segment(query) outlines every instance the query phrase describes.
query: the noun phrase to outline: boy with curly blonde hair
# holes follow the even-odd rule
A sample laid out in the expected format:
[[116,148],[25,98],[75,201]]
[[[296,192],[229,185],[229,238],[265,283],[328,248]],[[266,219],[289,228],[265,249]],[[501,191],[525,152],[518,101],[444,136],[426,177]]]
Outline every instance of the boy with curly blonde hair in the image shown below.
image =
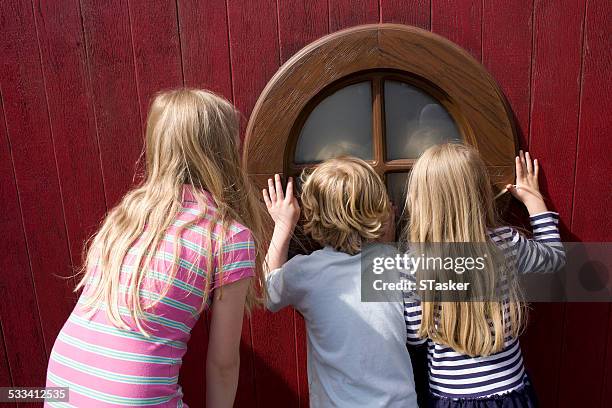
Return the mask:
[[289,243],[300,214],[300,208],[293,192],[293,180],[289,179],[285,194],[278,175],[268,181],[268,189],[263,190],[264,201],[275,224],[273,236],[266,259],[269,272],[265,281],[269,295],[268,309],[274,312],[291,305],[304,316],[307,330],[309,387],[311,407],[417,407],[411,362],[406,346],[406,330],[401,296],[388,302],[361,302],[361,246],[368,242],[393,239],[393,215],[384,183],[365,161],[348,157],[327,160],[310,173],[303,176],[301,199],[305,218],[304,230],[323,248],[308,255],[298,255],[287,261]]

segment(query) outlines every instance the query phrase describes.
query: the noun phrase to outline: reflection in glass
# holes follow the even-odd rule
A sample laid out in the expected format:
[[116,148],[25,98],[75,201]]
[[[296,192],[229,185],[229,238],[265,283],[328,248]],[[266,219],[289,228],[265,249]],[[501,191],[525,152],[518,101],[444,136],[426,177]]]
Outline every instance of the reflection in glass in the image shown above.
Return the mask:
[[392,160],[410,158],[416,158],[429,147],[435,144],[461,141],[460,133],[453,119],[443,106],[435,99],[424,91],[403,82],[386,80],[384,84],[384,94],[386,133],[386,160]]
[[401,215],[403,214],[406,198],[406,185],[409,173],[386,173],[386,181],[387,189],[389,197],[392,202],[399,210]]
[[361,82],[340,89],[320,102],[310,114],[301,131],[296,148],[295,157],[295,163],[300,164],[318,162],[341,155],[350,155],[359,157],[366,160],[372,160],[372,99],[370,82]]

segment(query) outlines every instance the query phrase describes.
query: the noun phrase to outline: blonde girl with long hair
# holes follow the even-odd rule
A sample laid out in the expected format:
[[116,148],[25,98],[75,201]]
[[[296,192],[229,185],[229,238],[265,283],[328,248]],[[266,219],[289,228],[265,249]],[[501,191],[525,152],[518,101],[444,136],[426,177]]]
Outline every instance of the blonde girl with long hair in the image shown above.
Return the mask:
[[146,124],[145,149],[146,168],[143,181],[125,195],[119,204],[109,212],[88,246],[82,277],[77,287],[82,293],[77,305],[59,334],[51,353],[47,376],[47,386],[70,387],[70,405],[83,407],[141,405],[161,407],[185,406],[178,380],[179,371],[192,329],[204,310],[210,307],[211,313],[206,370],[206,398],[208,407],[231,407],[236,393],[239,368],[239,348],[244,312],[262,301],[262,207],[239,160],[239,113],[228,101],[207,91],[194,89],[180,89],[160,93],[153,99]]
[[422,248],[432,243],[467,243],[495,256],[488,248],[498,248],[502,262],[488,261],[483,274],[472,279],[472,284],[481,287],[478,298],[448,298],[434,292],[421,297],[407,294],[405,315],[410,345],[427,344],[429,379],[429,407],[532,407],[536,405],[536,399],[525,371],[518,337],[523,329],[526,321],[525,307],[520,289],[515,279],[517,273],[552,272],[563,266],[565,257],[558,229],[558,214],[548,211],[538,186],[539,162],[521,151],[515,160],[516,184],[505,186],[528,210],[534,238],[529,240],[513,228],[500,226],[496,220],[493,194],[486,166],[475,149],[461,144],[444,144],[431,147],[417,160],[408,180],[406,206],[407,222],[403,239],[414,246]]

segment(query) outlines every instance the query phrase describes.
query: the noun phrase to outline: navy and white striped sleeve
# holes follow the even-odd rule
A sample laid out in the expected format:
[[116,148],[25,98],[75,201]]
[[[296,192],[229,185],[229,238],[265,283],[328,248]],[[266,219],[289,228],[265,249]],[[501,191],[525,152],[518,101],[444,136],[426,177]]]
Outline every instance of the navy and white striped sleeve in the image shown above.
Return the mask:
[[512,249],[515,254],[517,263],[517,268],[519,273],[546,273],[554,272],[562,268],[565,264],[565,252],[558,229],[559,218],[557,213],[553,212],[543,212],[529,217],[533,232],[533,239],[529,239],[512,229]]
[[404,316],[406,324],[407,340],[407,345],[416,346],[424,343],[428,339],[419,337],[418,333],[420,328],[422,315],[422,310],[420,301],[412,297],[404,299]]
[[[422,344],[426,341],[426,338],[420,338],[418,335],[421,323],[422,312],[421,303],[414,291],[404,291],[403,295],[404,313],[404,318],[406,326],[407,342],[408,345],[416,346]],[[400,271],[400,277],[409,281],[416,282],[415,276],[411,271],[413,267],[411,263],[404,269]]]

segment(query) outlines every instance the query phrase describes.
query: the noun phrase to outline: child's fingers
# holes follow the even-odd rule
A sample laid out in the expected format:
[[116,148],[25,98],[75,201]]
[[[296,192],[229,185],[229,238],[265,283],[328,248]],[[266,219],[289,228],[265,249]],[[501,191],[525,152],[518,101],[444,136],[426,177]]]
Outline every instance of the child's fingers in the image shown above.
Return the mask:
[[272,203],[276,202],[277,197],[275,189],[273,180],[271,179],[272,178],[268,179],[268,189],[269,195],[271,202]]
[[512,185],[513,184],[509,184],[505,186],[506,190],[512,195],[518,198],[517,194],[517,190],[516,186]]
[[287,200],[291,200],[293,195],[293,179],[291,176],[288,180],[286,190],[286,198]]
[[275,174],[275,183],[277,198],[278,200],[282,200],[284,199],[284,195],[281,181],[280,176],[279,174]]
[[520,157],[518,156],[516,156],[515,160],[515,164],[516,176],[518,180],[524,176],[522,162]]
[[519,153],[520,161],[522,169],[522,175],[525,176],[527,175],[527,170],[524,151],[520,150]]
[[529,152],[526,152],[525,155],[525,160],[526,164],[527,174],[532,174],[533,172],[533,167],[531,158]]
[[272,205],[270,198],[266,189],[263,189],[262,192],[263,197],[266,207],[269,209]]
[[539,174],[539,163],[537,159],[535,159],[534,162],[534,173],[536,178],[538,178]]

